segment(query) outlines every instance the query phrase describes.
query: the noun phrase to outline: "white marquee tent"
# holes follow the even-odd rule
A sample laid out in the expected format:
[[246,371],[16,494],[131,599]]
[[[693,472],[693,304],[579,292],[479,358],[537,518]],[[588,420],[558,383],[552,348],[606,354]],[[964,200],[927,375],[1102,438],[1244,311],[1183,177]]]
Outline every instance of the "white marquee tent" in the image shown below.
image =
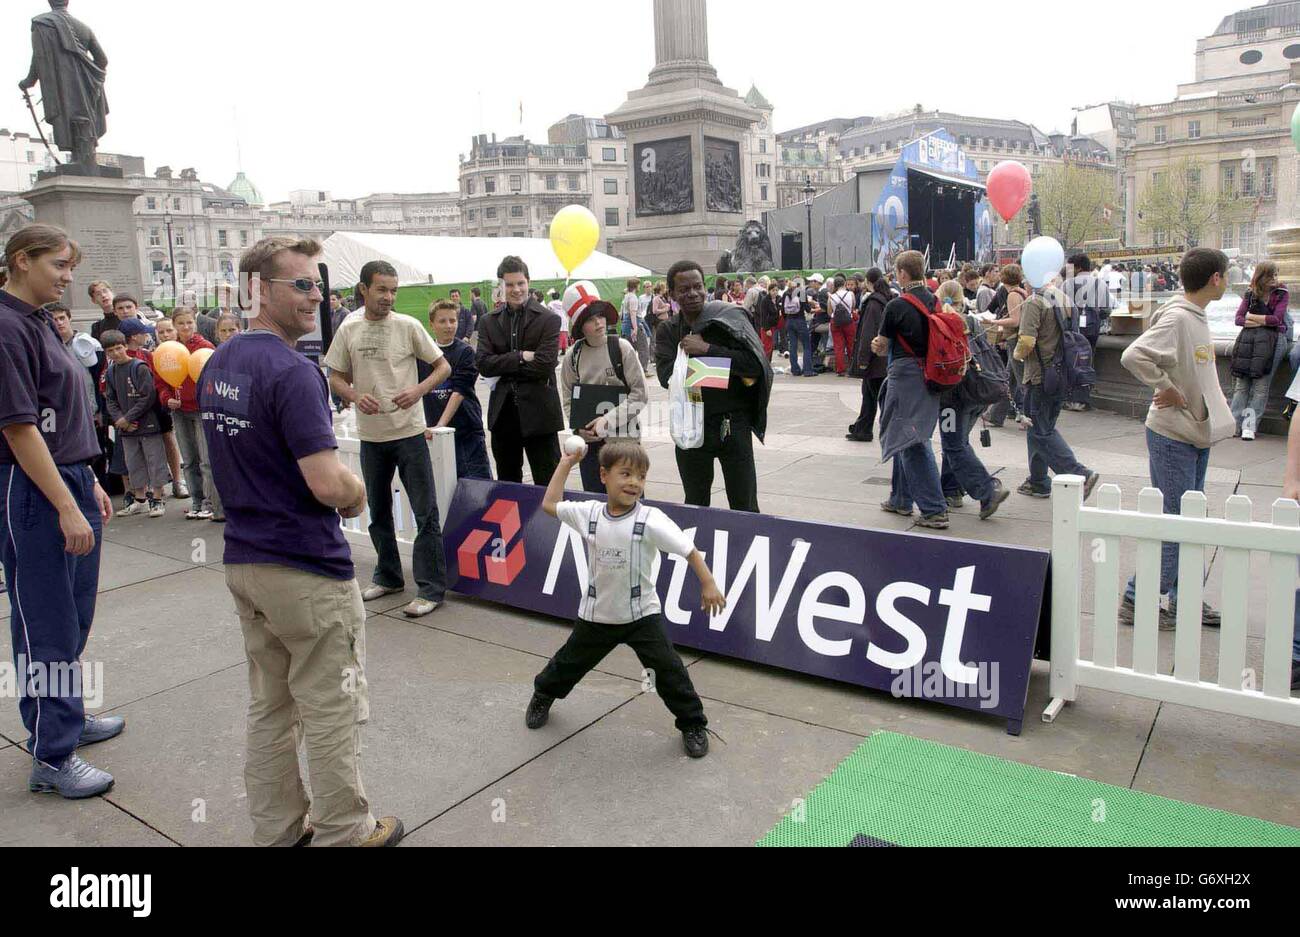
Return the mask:
[[[469,283],[494,280],[498,265],[505,256],[520,256],[528,266],[533,280],[564,280],[567,275],[546,238],[492,238],[413,236],[409,235],[337,232],[325,241],[323,261],[329,266],[331,285],[335,288],[347,288],[358,282],[361,269],[368,261],[382,260],[392,264],[397,271],[401,286]],[[596,252],[573,273],[572,279],[602,279],[651,276],[649,269]]]

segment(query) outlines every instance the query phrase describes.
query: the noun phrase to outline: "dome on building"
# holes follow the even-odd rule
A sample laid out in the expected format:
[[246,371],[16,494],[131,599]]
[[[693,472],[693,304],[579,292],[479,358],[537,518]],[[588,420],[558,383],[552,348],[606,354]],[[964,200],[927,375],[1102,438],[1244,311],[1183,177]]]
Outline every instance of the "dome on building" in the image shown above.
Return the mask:
[[252,207],[260,207],[264,205],[264,201],[258,189],[247,177],[244,172],[240,171],[234,180],[226,187],[229,192],[243,199]]
[[745,98],[745,102],[751,106],[760,110],[772,110],[773,107],[756,87],[752,83],[751,88]]

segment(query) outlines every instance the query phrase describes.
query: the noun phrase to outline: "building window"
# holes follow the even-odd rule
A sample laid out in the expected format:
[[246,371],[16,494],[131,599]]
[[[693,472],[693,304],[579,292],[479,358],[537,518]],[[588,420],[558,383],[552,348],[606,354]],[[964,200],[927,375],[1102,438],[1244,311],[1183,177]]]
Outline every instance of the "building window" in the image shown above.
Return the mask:
[[234,275],[234,267],[233,262],[229,259],[223,259],[221,262],[221,273],[225,278],[232,279]]
[[1154,246],[1161,247],[1166,244],[1166,233],[1162,230],[1158,230],[1154,232]]
[[1225,250],[1234,248],[1235,244],[1235,230],[1233,225],[1225,225],[1222,231],[1221,242],[1221,248]]
[[615,147],[604,147],[602,150],[602,160],[605,162],[617,162],[617,151]]
[[27,151],[26,155],[27,157],[27,161],[29,164],[33,164],[36,162],[35,153],[34,151]]
[[489,177],[484,180],[485,184],[485,194],[491,194],[496,192],[496,179]]
[[1264,198],[1273,198],[1275,195],[1275,161],[1272,159],[1259,160],[1260,176],[1260,195]]
[[1196,196],[1199,192],[1201,181],[1201,171],[1197,168],[1188,169],[1186,177],[1188,189],[1191,194]]
[[1241,252],[1249,257],[1254,255],[1257,251],[1258,246],[1257,233],[1257,226],[1253,223],[1247,223],[1239,225],[1239,244]]
[[767,185],[761,185],[760,188],[760,200],[765,202],[768,201],[768,192],[769,190]]
[[512,218],[522,218],[524,214],[523,206],[515,205],[510,208],[510,214]]
[[550,173],[545,175],[545,187],[547,191],[558,191],[558,174],[554,173]]
[[158,282],[162,280],[162,275],[165,268],[164,262],[160,259],[155,259],[151,261],[151,270],[153,274],[154,281]]
[[146,198],[147,210],[156,210],[157,206],[157,202],[156,197],[150,196]]
[[247,247],[249,242],[249,232],[245,230],[241,230],[239,233],[240,237],[240,247]]
[[474,179],[468,179],[466,182],[466,190],[468,195],[474,195],[476,191],[476,185]]
[[1243,171],[1241,177],[1241,195],[1245,197],[1252,197],[1256,195],[1256,174],[1252,171],[1246,171],[1245,166],[1243,162]]
[[228,232],[225,230],[218,230],[218,246],[223,248],[228,247]]
[[577,192],[581,190],[581,184],[580,175],[575,173],[569,173],[567,182],[569,191]]
[[607,178],[603,180],[603,189],[605,194],[610,195],[618,195],[618,180]]
[[161,236],[160,229],[156,227],[149,228],[148,245],[150,247],[161,247]]
[[515,193],[522,192],[522,176],[518,175],[512,175],[509,177],[510,191]]
[[497,217],[497,208],[493,207],[485,208],[484,218],[490,220],[495,220]]
[[179,212],[182,210],[181,199],[176,197],[173,201],[173,207],[174,211]]
[[1220,187],[1222,193],[1229,198],[1236,197],[1236,166],[1233,164],[1225,164],[1222,168],[1221,186]]
[[1258,50],[1248,50],[1239,57],[1240,63],[1247,66],[1258,64],[1263,58],[1263,53]]
[[1201,120],[1193,120],[1188,122],[1188,139],[1199,139],[1201,135]]
[[1153,128],[1154,140],[1155,143],[1160,144],[1167,142],[1167,127],[1164,125],[1158,125]]
[[768,142],[766,137],[760,139],[760,153],[765,154],[768,152],[768,148],[767,144]]
[[174,237],[175,246],[180,247],[186,247],[185,231],[181,230],[176,230]]
[[606,227],[618,227],[620,223],[619,216],[619,209],[615,208],[607,208],[605,212],[605,223]]

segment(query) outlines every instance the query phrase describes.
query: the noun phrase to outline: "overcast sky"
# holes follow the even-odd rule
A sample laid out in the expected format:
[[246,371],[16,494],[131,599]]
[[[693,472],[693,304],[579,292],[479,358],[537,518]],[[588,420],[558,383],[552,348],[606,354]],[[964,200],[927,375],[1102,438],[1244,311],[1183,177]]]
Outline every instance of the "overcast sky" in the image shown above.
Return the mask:
[[[73,0],[69,11],[94,29],[109,58],[109,129],[102,150],[144,156],[148,166],[195,167],[203,180],[226,186],[241,165],[268,200],[282,199],[293,189],[324,189],[343,199],[381,191],[439,191],[457,188],[457,158],[477,132],[511,135],[522,131],[543,142],[548,125],[572,112],[601,117],[621,105],[628,90],[642,87],[654,62],[652,0],[509,0],[416,4],[406,0],[318,0],[313,4],[274,0]],[[1094,0],[1088,3],[932,0],[922,5],[826,1],[710,0],[710,56],[724,83],[744,94],[753,80],[774,106],[778,131],[827,118],[890,114],[914,106],[1032,122],[1044,131],[1069,130],[1072,107],[1119,99],[1148,104],[1171,100],[1179,83],[1193,80],[1195,41],[1212,33],[1223,17],[1247,6],[1211,0],[1183,0],[1177,6],[1134,0]],[[0,62],[11,63],[0,99],[0,127],[31,131],[31,122],[16,86],[30,60],[29,17],[48,9],[42,0],[4,0],[0,7]]]

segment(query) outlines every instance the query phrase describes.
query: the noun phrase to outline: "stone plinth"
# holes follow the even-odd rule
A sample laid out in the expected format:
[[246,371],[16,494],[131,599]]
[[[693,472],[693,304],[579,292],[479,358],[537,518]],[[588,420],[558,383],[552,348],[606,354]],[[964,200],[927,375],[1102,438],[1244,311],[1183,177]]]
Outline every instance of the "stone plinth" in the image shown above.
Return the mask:
[[1268,232],[1267,258],[1277,263],[1281,282],[1288,284],[1300,284],[1300,222],[1284,222]]
[[744,135],[762,116],[733,90],[722,85],[708,60],[706,0],[655,0],[655,34],[656,64],[645,87],[630,93],[626,102],[606,119],[627,136],[632,196],[626,233],[610,240],[610,252],[663,273],[674,260],[691,259],[713,273],[722,252],[733,246],[738,229],[748,220],[744,198]]
[[142,295],[141,267],[133,209],[139,190],[120,179],[70,175],[44,175],[23,197],[33,205],[37,222],[55,225],[65,230],[82,248],[83,260],[76,270],[73,284],[63,300],[72,309],[74,321],[81,324],[99,321],[103,312],[89,300],[88,285],[97,280],[109,281],[115,293],[132,295],[142,304],[148,297]]

